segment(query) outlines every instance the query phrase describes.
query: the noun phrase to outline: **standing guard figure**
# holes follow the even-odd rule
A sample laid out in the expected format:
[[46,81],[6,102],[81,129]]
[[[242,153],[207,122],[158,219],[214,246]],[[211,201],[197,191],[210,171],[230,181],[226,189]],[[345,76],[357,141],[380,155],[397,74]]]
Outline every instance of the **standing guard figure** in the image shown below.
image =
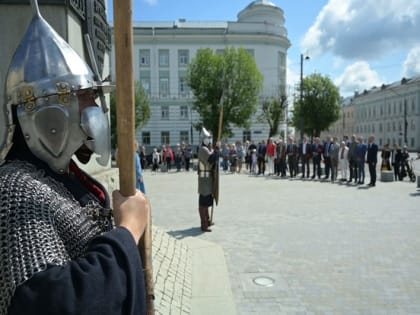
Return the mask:
[[211,232],[209,226],[213,224],[210,219],[209,212],[209,207],[213,206],[214,199],[213,188],[214,172],[214,167],[218,167],[219,153],[219,142],[212,151],[210,147],[212,142],[212,138],[209,132],[203,127],[201,133],[201,145],[198,151],[198,182],[199,204],[199,211],[201,223],[201,230],[205,232]]
[[12,59],[6,79],[7,102],[0,107],[0,245],[0,314],[146,314],[144,277],[141,265],[141,259],[136,245],[145,229],[149,209],[146,198],[139,192],[134,196],[125,198],[117,190],[113,194],[114,209],[111,213],[109,196],[101,185],[78,167],[71,157],[76,156],[81,163],[87,163],[93,153],[97,153],[97,162],[102,165],[108,165],[110,156],[110,135],[106,104],[95,104],[95,98],[104,94],[106,86],[96,78],[89,67],[40,15],[37,2],[32,0],[33,18]]

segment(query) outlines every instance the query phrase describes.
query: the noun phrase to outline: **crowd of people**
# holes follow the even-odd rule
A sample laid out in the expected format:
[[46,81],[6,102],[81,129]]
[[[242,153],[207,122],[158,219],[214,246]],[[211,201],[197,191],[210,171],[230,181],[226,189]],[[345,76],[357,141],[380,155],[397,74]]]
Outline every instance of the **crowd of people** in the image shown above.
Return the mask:
[[[315,137],[310,141],[306,136],[298,144],[293,136],[288,137],[287,142],[283,138],[263,140],[257,143],[250,141],[223,144],[220,153],[220,169],[226,173],[246,173],[256,175],[278,176],[282,178],[296,178],[299,174],[300,178],[317,179],[354,183],[358,185],[365,185],[366,169],[369,173],[369,186],[375,186],[377,169],[381,171],[394,171],[394,180],[403,180],[406,176],[410,176],[409,154],[406,146],[402,146],[385,144],[378,156],[378,146],[373,135],[365,139],[360,136],[353,135],[349,137],[344,135],[341,139],[335,136],[328,136],[323,139]],[[159,150],[154,147],[152,155],[152,171],[157,171],[162,164],[168,170],[175,166],[177,172],[183,169],[189,171],[193,154],[191,146],[183,143],[176,145],[175,150],[168,146],[164,146]],[[147,167],[147,152],[143,146],[139,151],[143,167]],[[379,168],[376,167],[380,157]]]
[[153,152],[149,155],[148,155],[144,146],[138,148],[137,152],[140,158],[141,166],[143,170],[149,168],[154,172],[161,170],[170,171],[173,166],[176,170],[178,172],[182,170],[189,171],[191,167],[191,160],[193,156],[192,146],[183,142],[181,144],[177,144],[174,150],[170,145],[162,145],[162,147],[158,149],[157,147],[153,148]]

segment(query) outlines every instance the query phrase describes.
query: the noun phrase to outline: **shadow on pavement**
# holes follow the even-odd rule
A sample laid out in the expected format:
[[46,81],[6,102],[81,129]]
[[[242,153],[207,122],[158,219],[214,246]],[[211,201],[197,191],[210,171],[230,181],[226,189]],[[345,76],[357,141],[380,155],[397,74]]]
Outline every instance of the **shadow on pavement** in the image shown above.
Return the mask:
[[182,239],[186,237],[191,237],[200,235],[204,233],[201,229],[200,227],[192,227],[194,228],[189,228],[184,230],[168,231],[167,234],[177,239]]
[[415,197],[420,197],[420,189],[418,189],[417,192],[410,193],[410,196]]

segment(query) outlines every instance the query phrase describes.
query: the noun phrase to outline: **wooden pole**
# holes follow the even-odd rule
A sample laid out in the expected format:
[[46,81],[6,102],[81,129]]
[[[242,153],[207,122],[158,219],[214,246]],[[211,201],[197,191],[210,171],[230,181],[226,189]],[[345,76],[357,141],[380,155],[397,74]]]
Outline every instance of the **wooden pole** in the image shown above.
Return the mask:
[[[118,138],[118,162],[120,174],[119,179],[121,194],[125,196],[133,196],[136,192],[136,187],[135,183],[136,179],[134,143],[135,139],[135,99],[133,55],[133,35],[132,12],[132,0],[113,0],[114,16],[114,21],[116,80],[117,128]],[[149,212],[148,222],[143,236],[139,243],[139,251],[142,258],[145,277],[146,290],[147,314],[154,315],[154,292],[152,262],[152,256],[151,213]]]
[[[218,205],[219,197],[219,160],[217,160],[214,167],[213,178],[214,183],[213,184],[213,196],[216,203],[216,205]],[[218,132],[216,143],[220,141],[221,140],[222,130],[223,115],[225,90],[223,89],[221,98],[220,103],[219,117]],[[210,219],[210,223],[214,225],[214,205],[212,205],[211,210]],[[222,149],[221,147],[220,150]]]

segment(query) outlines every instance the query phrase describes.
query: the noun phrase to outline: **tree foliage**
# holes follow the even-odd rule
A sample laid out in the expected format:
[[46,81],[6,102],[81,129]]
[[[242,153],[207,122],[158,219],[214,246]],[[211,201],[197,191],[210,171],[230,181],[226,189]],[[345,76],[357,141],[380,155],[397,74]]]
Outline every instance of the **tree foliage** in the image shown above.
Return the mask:
[[221,138],[232,136],[232,126],[247,128],[250,126],[252,115],[256,112],[258,104],[258,96],[262,86],[262,76],[257,67],[254,58],[244,49],[226,48],[223,54],[215,53],[210,49],[206,49],[200,50],[192,61],[188,69],[187,81],[195,97],[193,108],[199,115],[199,122],[194,126],[198,129],[204,126],[213,133],[214,138],[218,135],[219,121],[220,108],[223,103],[223,113]]
[[292,122],[294,127],[300,131],[301,115],[303,115],[304,123],[303,132],[312,137],[319,136],[321,132],[328,129],[333,123],[339,119],[340,108],[339,103],[340,97],[339,90],[328,77],[324,77],[319,74],[313,74],[303,79],[303,101],[295,100],[293,114],[293,118]]
[[280,122],[285,118],[285,108],[287,105],[287,100],[286,96],[283,96],[279,99],[268,99],[262,102],[262,113],[258,116],[258,121],[262,122],[266,122],[269,126],[269,133],[268,138],[278,134],[278,130]]
[[[135,130],[143,128],[147,123],[150,119],[151,113],[150,105],[148,97],[143,88],[140,82],[136,81],[135,84]],[[116,107],[116,97],[114,91],[110,96],[110,110],[111,132],[111,144],[114,149],[117,142],[117,130]]]

